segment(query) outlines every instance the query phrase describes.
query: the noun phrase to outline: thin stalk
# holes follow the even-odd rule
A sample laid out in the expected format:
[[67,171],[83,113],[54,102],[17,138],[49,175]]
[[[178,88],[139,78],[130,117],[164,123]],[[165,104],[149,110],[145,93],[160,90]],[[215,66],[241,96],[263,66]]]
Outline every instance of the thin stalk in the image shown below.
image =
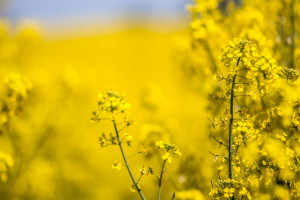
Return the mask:
[[[231,115],[229,127],[229,144],[228,148],[229,160],[229,177],[232,181],[233,177],[233,173],[232,158],[233,152],[232,143],[233,139],[232,132],[234,116],[233,113],[234,115],[234,89],[236,81],[236,77],[238,76],[236,72],[233,78],[232,83],[231,93],[230,100],[230,113]],[[240,61],[240,56],[237,61],[237,65],[235,66],[238,66]],[[243,45],[241,51],[242,52],[244,48],[244,46]],[[234,200],[234,196],[230,199]]]
[[175,193],[174,191],[172,198],[172,200],[176,199],[175,198]]
[[166,158],[163,162],[160,176],[159,181],[159,187],[158,196],[158,200],[162,199],[161,198],[161,188],[163,175],[166,162],[167,162],[167,160]]
[[127,159],[128,159],[142,153],[143,152],[139,152],[132,154],[128,156],[127,155]]
[[290,51],[291,56],[290,65],[289,67],[291,68],[295,68],[294,64],[295,50],[295,4],[294,6],[295,2],[294,0],[291,0],[291,5],[290,3],[291,11],[290,17],[292,33],[291,34],[291,45],[290,50],[291,52]]
[[143,194],[141,190],[138,185],[138,184],[133,175],[127,160],[125,153],[123,149],[122,143],[119,136],[119,132],[117,128],[117,126],[115,120],[111,121],[113,122],[114,127],[118,142],[123,158],[124,161],[131,178],[142,200],[146,200],[146,199]]
[[[232,181],[233,177],[233,173],[232,158],[233,151],[232,144],[233,137],[232,135],[233,119],[234,107],[233,109],[234,103],[234,90],[236,78],[236,75],[234,75],[232,83],[231,95],[230,100],[230,113],[231,115],[229,127],[229,144],[228,148],[229,162],[229,177]],[[234,196],[230,199],[234,200]]]
[[231,115],[229,127],[229,144],[228,148],[229,160],[229,178],[232,179],[233,179],[233,175],[232,158],[232,153],[233,155],[232,146],[232,133],[233,121],[234,107],[233,109],[234,103],[234,89],[235,85],[236,75],[234,75],[232,83],[232,87],[230,101],[230,113]]

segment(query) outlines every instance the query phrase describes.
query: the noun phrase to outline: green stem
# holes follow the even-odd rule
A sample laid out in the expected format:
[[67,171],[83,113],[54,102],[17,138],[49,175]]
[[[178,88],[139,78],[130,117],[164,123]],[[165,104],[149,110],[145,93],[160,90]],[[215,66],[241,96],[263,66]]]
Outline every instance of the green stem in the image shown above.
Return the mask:
[[[236,82],[237,72],[236,72],[233,78],[232,83],[231,93],[230,100],[230,113],[231,115],[229,127],[229,143],[228,147],[229,161],[229,177],[232,181],[233,177],[233,173],[232,158],[233,151],[232,144],[233,139],[232,132],[233,127],[234,113],[234,89]],[[237,65],[235,66],[239,66],[240,58],[240,56],[237,61]],[[242,46],[241,51],[242,52],[244,48],[244,46]],[[230,199],[234,200],[234,196]]]
[[233,175],[232,158],[232,139],[232,129],[234,116],[233,118],[234,111],[234,107],[233,109],[234,103],[234,89],[235,85],[236,75],[234,75],[232,83],[231,95],[230,100],[230,113],[231,115],[229,127],[229,144],[228,148],[229,158],[229,178],[232,179],[233,179]]
[[176,199],[175,198],[175,193],[174,191],[172,198],[172,200]]
[[163,162],[160,176],[159,181],[159,187],[158,196],[158,200],[162,199],[161,198],[161,189],[162,181],[164,170],[165,165],[167,161],[167,160],[166,158]]
[[[232,148],[232,142],[233,138],[232,133],[233,121],[234,107],[233,109],[234,103],[234,90],[236,77],[236,73],[233,78],[232,85],[230,101],[230,113],[231,115],[229,127],[229,143],[228,147],[229,161],[229,177],[232,181],[233,177],[233,173],[232,160],[233,149]],[[230,199],[234,200],[234,196]]]
[[294,6],[295,2],[294,0],[291,0],[291,5],[290,3],[291,9],[291,14],[290,16],[292,33],[291,34],[291,45],[290,49],[291,53],[290,52],[291,56],[290,65],[289,67],[291,68],[295,68],[294,63],[295,46],[295,9],[294,11],[295,4]]
[[123,148],[119,135],[119,130],[118,132],[117,126],[115,120],[112,120],[114,127],[118,142],[123,158],[128,171],[133,182],[142,200],[146,200],[146,199],[143,194],[136,181],[133,175],[129,165],[124,151]]
[[142,153],[143,152],[139,152],[132,154],[128,156],[127,155],[127,159],[128,159]]

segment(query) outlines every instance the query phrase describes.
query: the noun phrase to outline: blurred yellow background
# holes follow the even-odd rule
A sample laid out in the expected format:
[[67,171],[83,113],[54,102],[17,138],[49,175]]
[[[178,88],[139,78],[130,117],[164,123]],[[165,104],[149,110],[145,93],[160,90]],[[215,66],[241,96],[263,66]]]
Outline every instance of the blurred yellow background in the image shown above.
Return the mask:
[[[4,19],[1,26],[1,76],[5,78],[6,74],[16,73],[28,78],[32,83],[33,87],[17,117],[12,119],[10,126],[1,136],[1,150],[11,155],[14,163],[6,181],[0,183],[0,199],[135,199],[135,194],[129,191],[130,180],[125,170],[120,172],[113,170],[111,166],[114,160],[122,158],[117,148],[100,149],[97,138],[104,132],[110,132],[112,127],[109,123],[95,124],[90,124],[91,113],[96,107],[97,94],[106,89],[112,89],[125,92],[132,105],[131,113],[137,124],[132,131],[134,138],[133,148],[127,149],[128,154],[134,153],[147,138],[148,129],[160,125],[173,141],[178,143],[183,153],[187,155],[191,152],[200,151],[205,152],[206,162],[213,162],[207,154],[209,149],[207,144],[197,145],[199,141],[204,140],[204,135],[198,134],[205,130],[206,115],[200,111],[205,109],[206,100],[189,87],[181,72],[176,45],[180,38],[188,35],[184,24],[178,21],[178,26],[171,25],[162,29],[126,24],[110,26],[108,31],[90,27],[86,30],[80,28],[59,30],[50,31],[32,22],[14,25]],[[169,197],[181,187],[175,185],[178,181],[184,184],[185,178],[176,165],[170,165],[167,173],[178,172],[166,184],[166,189],[162,196]],[[144,163],[150,163],[158,173],[161,163],[156,159],[144,160],[141,155],[130,159],[134,173],[138,175],[138,169]],[[154,197],[153,190],[157,190],[152,183],[156,181],[153,177],[143,180],[143,186],[147,187],[145,194],[150,197]],[[205,173],[208,179],[211,177],[212,171],[208,168]],[[185,161],[178,159],[177,163]]]
[[[128,118],[118,124],[124,131],[120,133],[131,168],[135,177],[144,176],[139,183],[147,199],[157,199],[160,170],[169,159],[169,147],[178,154],[182,151],[182,156],[174,156],[174,163],[167,163],[163,176],[162,199],[171,199],[175,191],[177,200],[202,200],[211,197],[215,199],[227,199],[233,196],[245,199],[297,199],[300,195],[299,168],[299,137],[300,121],[299,98],[297,90],[299,82],[298,66],[300,61],[299,39],[297,35],[300,4],[294,0],[259,1],[249,0],[175,0],[78,0],[50,1],[28,0],[0,0],[0,194],[0,200],[62,200],[101,199],[105,200],[138,199],[138,193],[129,191],[132,183],[123,163],[118,146],[101,147],[102,133],[115,135],[112,120],[91,123],[98,120],[97,111],[102,104],[114,115],[114,102],[121,113],[125,110],[122,94],[112,92],[117,98],[102,102],[98,94],[108,89],[125,93],[130,105],[131,116],[136,122],[127,135]],[[143,168],[154,167],[154,176],[146,176]],[[129,137],[133,136],[132,148],[125,144]],[[233,146],[235,150],[233,164],[230,158]],[[235,76],[246,79],[235,84]],[[218,100],[222,103],[218,105],[213,99]],[[245,130],[249,130],[249,135],[244,135]],[[288,164],[289,170],[281,163]],[[240,93],[234,97],[234,91]],[[238,112],[241,118],[236,118]]]

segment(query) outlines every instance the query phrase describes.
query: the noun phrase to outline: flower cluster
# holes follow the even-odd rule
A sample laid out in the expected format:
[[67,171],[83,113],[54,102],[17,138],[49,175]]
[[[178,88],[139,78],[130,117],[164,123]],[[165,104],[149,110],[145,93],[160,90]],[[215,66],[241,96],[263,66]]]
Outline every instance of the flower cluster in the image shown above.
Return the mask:
[[[0,92],[1,90],[0,99],[0,133],[4,132],[9,131],[9,125],[11,120],[16,117],[19,112],[23,107],[24,102],[28,95],[28,94],[32,88],[31,82],[26,78],[14,73],[7,76],[1,81],[0,86]],[[10,155],[0,151],[0,182],[6,182],[8,178],[9,173],[11,170],[14,164],[13,158]]]
[[14,164],[12,157],[8,154],[6,154],[0,151],[0,181],[2,182],[6,182],[8,178],[8,172],[10,171]]
[[[140,175],[138,179],[135,179],[131,170],[128,160],[130,157],[146,152],[142,150],[132,155],[128,156],[125,153],[123,144],[125,143],[129,146],[131,146],[133,140],[133,136],[128,133],[128,128],[134,124],[134,121],[130,119],[130,114],[129,112],[130,104],[124,99],[125,95],[111,90],[108,90],[98,95],[98,111],[94,111],[92,114],[91,122],[98,122],[104,120],[108,120],[112,122],[114,130],[114,134],[112,133],[108,134],[103,133],[101,137],[99,137],[99,142],[101,147],[106,147],[112,145],[118,145],[120,149],[123,158],[123,162],[117,160],[112,164],[112,168],[119,171],[125,166],[131,178],[133,183],[130,187],[131,192],[138,192],[142,200],[146,198],[143,195],[141,186],[140,184],[143,177],[149,175],[154,175],[154,169],[151,167],[143,167],[139,169]],[[159,149],[164,152],[163,159],[164,161],[159,180],[159,199],[161,193],[162,177],[164,172],[164,168],[166,161],[172,162],[171,154],[181,155],[179,148],[175,145],[168,144],[163,142],[157,142],[156,144]],[[123,126],[120,129],[119,126]]]
[[252,199],[252,198],[249,192],[246,188],[244,183],[228,179],[230,180],[219,180],[216,184],[217,187],[212,188],[209,194],[209,196],[214,197],[212,198],[219,199],[224,198],[226,199],[231,198],[233,197],[235,193],[248,199]]
[[210,195],[213,199],[242,198],[249,199],[260,198],[261,192],[272,192],[276,197],[282,193],[276,194],[275,189],[277,185],[285,185],[292,189],[293,193],[288,194],[294,198],[297,192],[298,178],[294,175],[299,172],[300,168],[298,154],[296,153],[299,140],[294,138],[298,123],[297,117],[299,112],[298,106],[299,99],[298,95],[285,96],[284,94],[291,88],[296,89],[298,82],[298,73],[294,70],[279,66],[274,58],[270,56],[260,55],[257,51],[256,47],[250,41],[235,39],[223,49],[223,53],[220,58],[224,65],[228,70],[228,74],[217,75],[219,81],[226,80],[225,94],[211,95],[215,99],[219,100],[221,98],[229,104],[220,120],[211,120],[214,128],[218,127],[227,129],[229,136],[223,134],[219,137],[228,139],[228,143],[217,139],[217,141],[220,145],[226,148],[228,154],[220,155],[212,153],[216,158],[222,157],[221,162],[218,168],[219,180],[211,190]]
[[176,193],[176,199],[183,200],[203,200],[205,199],[203,195],[200,191],[196,190],[184,190],[186,191],[181,191]]
[[[91,118],[91,122],[96,122],[102,120],[100,119],[105,119],[110,118],[108,119],[114,120],[116,116],[120,114],[124,114],[124,121],[128,126],[132,124],[133,122],[129,117],[129,113],[128,111],[130,107],[130,104],[124,99],[125,95],[124,93],[121,93],[110,90],[106,90],[98,95],[98,112],[94,111],[93,113],[93,117]],[[100,112],[104,116],[102,117],[98,116]]]
[[[178,42],[179,62],[188,83],[198,93],[200,98],[212,92],[210,97],[218,103],[209,103],[207,110],[215,117],[209,117],[213,132],[204,133],[206,138],[213,138],[217,141],[217,145],[207,144],[211,150],[216,151],[215,146],[226,149],[226,153],[214,153],[217,174],[215,179],[227,180],[230,173],[229,163],[231,159],[232,180],[237,181],[239,185],[234,185],[234,195],[230,195],[231,186],[220,188],[214,186],[213,190],[218,192],[212,198],[217,199],[266,199],[299,199],[298,156],[300,152],[298,132],[300,127],[299,102],[299,72],[300,56],[299,35],[300,5],[299,1],[289,0],[260,1],[256,0],[231,1],[194,0],[192,4],[187,7],[191,15],[190,32],[188,39],[184,38]],[[199,162],[182,163],[181,168],[192,171],[198,163],[198,178],[190,172],[184,185],[184,190],[199,188],[203,191],[207,191],[212,177],[208,175],[212,166],[207,163],[203,164]],[[191,157],[206,158],[202,153],[195,151]],[[229,145],[229,133],[228,129],[231,129],[232,145]],[[221,49],[219,48],[227,44],[223,49],[219,61],[217,57]],[[244,38],[243,40],[235,39],[228,43],[233,37]],[[229,146],[233,148],[229,151],[232,155],[230,159],[228,150]],[[219,82],[211,80],[215,73],[214,79]],[[245,184],[238,187],[242,181]],[[232,113],[230,106],[232,101]],[[189,183],[192,179],[193,184]]]
[[4,78],[2,83],[1,84],[0,89],[1,93],[0,98],[0,122],[1,130],[4,126],[8,125],[11,118],[14,118],[21,109],[24,101],[27,97],[29,92],[32,88],[32,84],[27,78],[23,77],[18,74],[10,74]]
[[[227,67],[232,66],[232,61],[241,60],[242,63],[243,61],[243,66],[249,68],[254,65],[258,58],[257,50],[256,45],[253,45],[250,41],[246,40],[242,40],[238,38],[236,38],[232,41],[230,41],[228,45],[222,49],[223,54],[221,56],[221,61],[225,64],[223,65]],[[236,63],[233,64],[236,65]]]
[[178,147],[179,146],[177,146],[173,144],[169,144],[162,141],[157,141],[156,144],[157,148],[161,150],[163,152],[162,159],[168,161],[170,163],[172,163],[173,157],[172,159],[171,155],[179,155],[180,157],[181,153]]
[[[275,0],[271,2],[267,1],[250,0],[238,1],[198,0],[194,0],[192,4],[187,7],[192,19],[190,25],[191,36],[188,41],[186,38],[187,45],[179,47],[185,59],[182,63],[184,72],[196,72],[185,74],[193,81],[198,78],[200,80],[195,83],[203,89],[212,83],[209,80],[215,72],[223,67],[218,62],[216,58],[220,49],[220,46],[224,46],[224,41],[227,41],[234,37],[245,38],[257,45],[263,55],[274,55],[274,57],[286,66],[290,68],[295,68],[299,63],[299,48],[297,44],[299,40],[296,33],[297,28],[299,28],[299,24],[295,23],[299,18],[299,3],[292,0]],[[238,52],[232,52],[229,56],[236,56]]]

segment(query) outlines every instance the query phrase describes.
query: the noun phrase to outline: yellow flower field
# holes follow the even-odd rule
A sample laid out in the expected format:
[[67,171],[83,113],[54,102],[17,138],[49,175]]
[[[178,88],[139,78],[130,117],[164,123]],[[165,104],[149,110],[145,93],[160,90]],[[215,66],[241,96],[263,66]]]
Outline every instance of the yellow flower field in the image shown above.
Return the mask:
[[254,200],[291,200],[300,198],[300,106],[299,69],[300,57],[299,38],[300,2],[296,0],[257,1],[253,0],[236,1],[226,0],[195,0],[185,7],[190,16],[189,27],[164,31],[131,26],[106,33],[97,31],[84,35],[56,36],[48,37],[39,26],[15,26],[6,19],[1,20],[0,29],[0,200],[39,199],[43,200],[92,199],[110,200],[121,199],[147,199],[202,200],[207,199]]

